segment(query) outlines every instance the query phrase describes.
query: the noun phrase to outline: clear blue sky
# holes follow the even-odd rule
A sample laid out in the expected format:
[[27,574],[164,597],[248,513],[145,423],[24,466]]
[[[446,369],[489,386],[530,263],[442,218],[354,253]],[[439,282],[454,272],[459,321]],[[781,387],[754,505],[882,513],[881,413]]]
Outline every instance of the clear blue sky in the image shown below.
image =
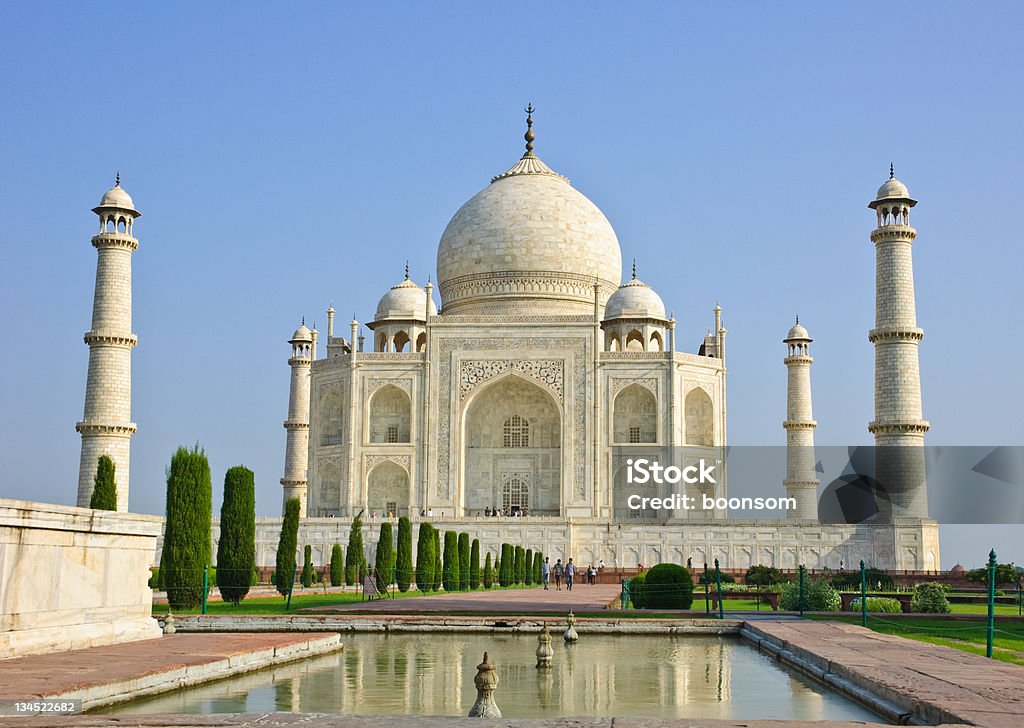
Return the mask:
[[[870,443],[865,424],[872,418],[873,257],[869,202],[892,162],[917,199],[915,250],[925,414],[932,422],[929,444],[1023,444],[1020,205],[1024,103],[1020,92],[1022,8],[1019,3],[642,3],[545,3],[396,5],[384,12],[338,3],[280,5],[25,3],[0,4],[0,90],[3,100],[0,251],[0,305],[5,323],[0,360],[2,496],[73,503],[75,496],[87,350],[80,337],[89,326],[95,264],[93,207],[118,170],[141,212],[135,274],[134,420],[131,508],[162,514],[165,466],[176,445],[200,442],[210,457],[217,492],[226,467],[241,462],[256,470],[260,514],[279,510],[288,381],[286,340],[303,315],[324,329],[324,310],[333,299],[341,320],[370,318],[380,295],[400,279],[406,257],[420,284],[433,272],[437,240],[454,210],[521,154],[524,104],[536,104],[537,153],[601,207],[617,230],[624,254],[676,313],[679,349],[694,352],[720,298],[730,339],[729,437],[734,444],[782,444],[785,391],[782,338],[797,312],[815,338],[814,392],[819,444]],[[979,565],[993,544],[1004,558],[1024,562],[1024,526],[944,528],[941,560]]]

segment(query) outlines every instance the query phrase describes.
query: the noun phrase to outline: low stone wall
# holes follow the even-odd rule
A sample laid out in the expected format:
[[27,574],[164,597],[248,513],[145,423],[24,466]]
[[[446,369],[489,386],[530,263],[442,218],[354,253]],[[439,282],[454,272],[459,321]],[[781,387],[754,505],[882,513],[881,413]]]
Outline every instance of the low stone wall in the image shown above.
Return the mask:
[[162,521],[159,517],[23,501],[0,499],[0,659],[160,637],[160,629],[151,616],[152,592],[146,583]]

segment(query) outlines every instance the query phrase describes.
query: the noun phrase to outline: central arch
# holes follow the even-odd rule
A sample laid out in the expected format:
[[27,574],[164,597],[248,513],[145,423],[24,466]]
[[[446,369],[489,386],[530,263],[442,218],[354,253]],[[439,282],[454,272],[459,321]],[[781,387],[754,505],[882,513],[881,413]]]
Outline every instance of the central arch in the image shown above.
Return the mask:
[[490,508],[524,509],[531,515],[559,515],[561,510],[562,450],[562,415],[558,403],[547,389],[515,372],[508,372],[483,385],[474,395],[462,413],[462,435],[461,502],[465,515],[477,515]]
[[409,514],[409,476],[405,469],[393,461],[387,460],[375,466],[370,472],[367,479],[367,491],[366,506],[371,512],[375,511],[383,516],[389,513],[396,517]]

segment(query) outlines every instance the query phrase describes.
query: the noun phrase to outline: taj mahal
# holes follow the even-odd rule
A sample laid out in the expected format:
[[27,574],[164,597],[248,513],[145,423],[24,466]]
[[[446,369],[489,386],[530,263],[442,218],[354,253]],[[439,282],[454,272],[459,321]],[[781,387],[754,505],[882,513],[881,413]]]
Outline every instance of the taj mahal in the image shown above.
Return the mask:
[[[735,520],[723,512],[681,514],[655,521],[618,518],[615,485],[630,452],[659,452],[666,461],[676,457],[720,459],[727,444],[727,334],[720,305],[708,303],[707,321],[683,337],[694,349],[680,352],[675,317],[658,293],[639,278],[636,264],[625,267],[617,234],[598,207],[535,154],[532,106],[527,116],[526,153],[455,212],[438,242],[435,285],[415,282],[409,270],[379,299],[370,321],[336,325],[333,303],[327,310],[326,336],[302,323],[289,339],[290,386],[282,483],[284,499],[298,498],[303,515],[299,543],[313,545],[314,563],[324,564],[334,543],[344,543],[353,517],[360,513],[368,520],[366,541],[381,518],[429,519],[440,529],[467,531],[491,552],[503,541],[528,544],[555,558],[628,567],[665,561],[699,564],[716,560],[736,570],[750,565],[832,567],[864,561],[881,569],[938,569],[938,526],[928,519],[923,489],[906,489],[901,517],[883,525],[818,522],[811,384],[811,335],[799,321],[781,338],[779,357],[788,370],[787,409],[783,426],[789,451],[785,476],[764,488],[797,504],[782,520]],[[135,428],[130,416],[131,258],[139,244],[132,230],[139,213],[119,182],[95,209],[102,229],[92,240],[99,254],[93,328],[85,337],[90,353],[85,413],[77,427],[83,439],[78,504],[88,505],[97,455],[108,453],[117,464],[119,507],[127,508],[130,439]],[[910,192],[891,172],[869,205],[876,215],[876,325],[868,337],[875,350],[875,419],[868,425],[877,445],[905,448],[911,468],[921,455],[928,424],[922,417],[913,272]],[[257,564],[274,564],[280,519],[257,520]],[[726,496],[729,482],[723,477],[707,493]]]

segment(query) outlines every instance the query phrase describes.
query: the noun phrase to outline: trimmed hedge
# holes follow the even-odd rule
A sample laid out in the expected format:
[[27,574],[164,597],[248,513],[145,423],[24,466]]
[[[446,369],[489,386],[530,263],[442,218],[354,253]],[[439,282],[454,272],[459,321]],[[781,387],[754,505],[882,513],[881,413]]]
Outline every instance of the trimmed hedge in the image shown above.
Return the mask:
[[395,564],[395,579],[399,591],[403,593],[407,592],[411,586],[414,575],[412,557],[412,531],[411,520],[404,516],[399,518],[398,527],[397,548]]
[[176,610],[197,608],[203,600],[203,570],[211,561],[212,487],[208,459],[197,444],[192,450],[180,446],[173,456],[167,472],[167,493],[165,531],[161,561],[160,579],[166,589],[170,608]]
[[490,589],[493,587],[494,575],[490,551],[486,555],[483,571],[482,581],[484,589]]
[[460,572],[458,546],[458,534],[453,531],[446,531],[444,541],[442,584],[446,592],[452,592],[459,590],[459,578]]
[[469,588],[474,591],[480,587],[481,579],[480,554],[480,546],[479,539],[473,539],[471,544],[469,570]]
[[[839,594],[827,579],[806,579],[804,587],[804,611],[841,611],[841,599]],[[794,581],[783,586],[779,600],[779,609],[787,611],[800,611],[800,588],[799,581]]]
[[465,591],[469,589],[470,575],[470,561],[471,549],[469,535],[466,531],[458,534],[459,577],[458,589]]
[[96,474],[94,480],[94,488],[90,501],[90,508],[100,510],[117,511],[117,500],[115,474],[115,466],[112,460],[108,455],[104,454],[98,458]]
[[285,512],[277,552],[275,574],[277,591],[283,596],[288,594],[292,590],[296,563],[297,535],[299,522],[300,502],[298,498],[291,498],[285,502]]
[[641,609],[646,608],[645,590],[646,572],[641,572],[630,579],[629,590],[631,603],[635,609]]
[[[867,611],[874,613],[900,613],[902,609],[899,599],[880,597],[867,597]],[[861,612],[861,600],[858,596],[851,601],[851,611],[857,612]]]
[[417,589],[422,592],[430,592],[433,588],[434,576],[433,572],[435,559],[434,550],[434,539],[433,535],[434,527],[429,523],[420,523],[418,534],[416,568],[415,574]]
[[249,469],[240,465],[231,468],[226,472],[224,480],[224,493],[220,518],[220,533],[217,552],[217,584],[223,599],[237,605],[248,594],[252,581],[252,573],[255,569],[255,496],[254,473]]
[[662,563],[651,568],[646,574],[643,587],[645,608],[660,609],[689,609],[693,601],[693,582],[688,570],[681,565],[669,563]]
[[354,519],[351,525],[346,554],[345,573],[345,581],[347,585],[362,583],[362,579],[366,566],[366,560],[362,534],[362,509]]
[[944,614],[949,613],[951,609],[946,594],[946,588],[940,583],[921,583],[914,586],[914,592],[911,602],[911,611],[917,613],[931,613]]
[[332,586],[341,586],[344,582],[344,558],[341,544],[335,543],[332,548],[331,554],[330,573],[330,582]]
[[396,562],[393,541],[393,532],[391,523],[387,521],[381,523],[375,559],[376,585],[379,592],[385,592],[392,582]]

